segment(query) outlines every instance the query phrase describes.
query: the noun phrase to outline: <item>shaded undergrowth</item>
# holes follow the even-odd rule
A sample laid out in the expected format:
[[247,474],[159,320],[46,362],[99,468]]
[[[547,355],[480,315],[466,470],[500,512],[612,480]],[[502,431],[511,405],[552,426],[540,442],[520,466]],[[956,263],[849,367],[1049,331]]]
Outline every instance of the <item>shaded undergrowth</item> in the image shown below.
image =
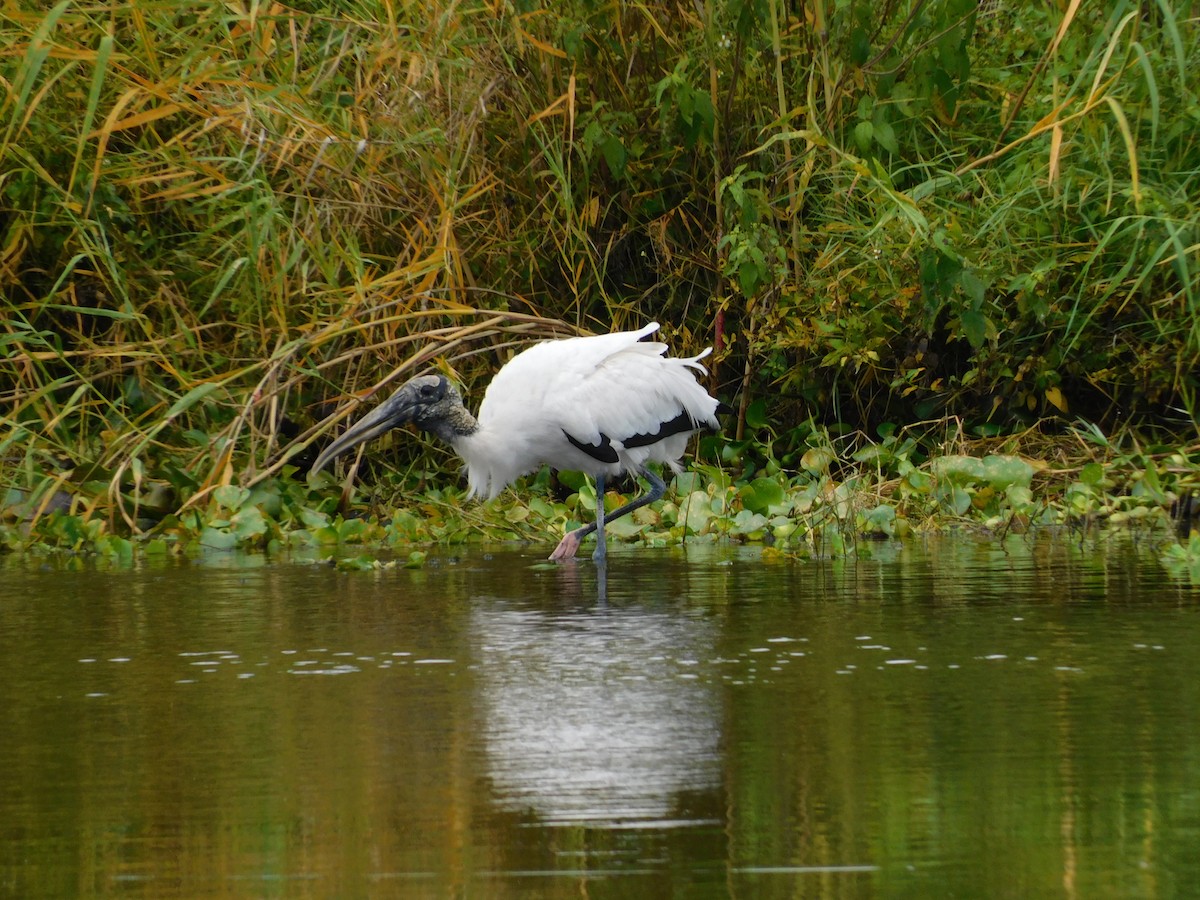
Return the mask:
[[[1091,427],[1072,433],[1073,446],[1033,429],[1008,439],[967,440],[955,424],[942,421],[865,441],[859,436],[837,439],[818,427],[774,439],[733,441],[713,436],[702,441],[701,460],[672,480],[666,498],[608,525],[610,541],[660,547],[724,539],[758,545],[770,559],[834,558],[869,555],[874,541],[902,539],[932,530],[963,528],[1002,536],[1050,526],[1084,534],[1121,528],[1144,536],[1174,575],[1196,582],[1200,573],[1195,521],[1200,503],[1200,445],[1181,449],[1115,445]],[[65,492],[60,481],[45,479],[35,491],[10,490],[0,536],[6,549],[69,554],[121,562],[143,555],[247,551],[370,569],[397,555],[403,565],[420,565],[429,546],[514,541],[551,546],[563,532],[594,519],[597,501],[591,481],[576,473],[539,472],[491,503],[467,501],[465,488],[415,455],[401,471],[377,461],[371,481],[353,487],[346,477],[340,499],[328,472],[305,480],[291,468],[249,486],[219,485],[203,501],[176,512],[125,498],[121,517],[96,515],[82,496]],[[631,497],[631,481],[604,497],[610,511]],[[937,450],[929,452],[929,429],[941,432]]]

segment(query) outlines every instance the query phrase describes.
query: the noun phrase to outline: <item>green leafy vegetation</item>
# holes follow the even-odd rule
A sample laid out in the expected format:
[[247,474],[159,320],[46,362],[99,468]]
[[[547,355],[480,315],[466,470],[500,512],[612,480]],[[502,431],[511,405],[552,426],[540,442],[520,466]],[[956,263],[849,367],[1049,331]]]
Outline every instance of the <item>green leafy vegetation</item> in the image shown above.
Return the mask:
[[919,0],[881,4],[747,0],[674,5],[354,3],[81,5],[66,1],[0,9],[0,403],[5,547],[60,547],[120,560],[134,553],[248,548],[330,555],[332,549],[488,538],[527,540],[587,518],[597,500],[577,483],[556,496],[545,473],[519,503],[463,505],[447,454],[409,438],[351,465],[360,493],[303,475],[325,433],[394,381],[433,365],[475,395],[510,353],[533,340],[662,320],[666,339],[680,350],[714,344],[712,388],[738,410],[725,438],[706,441],[695,469],[664,503],[614,527],[614,536],[653,543],[721,537],[765,542],[779,555],[861,552],[864,539],[965,520],[990,528],[1194,521],[1200,454],[1200,211],[1200,38],[1197,20],[1181,2],[1014,4]]

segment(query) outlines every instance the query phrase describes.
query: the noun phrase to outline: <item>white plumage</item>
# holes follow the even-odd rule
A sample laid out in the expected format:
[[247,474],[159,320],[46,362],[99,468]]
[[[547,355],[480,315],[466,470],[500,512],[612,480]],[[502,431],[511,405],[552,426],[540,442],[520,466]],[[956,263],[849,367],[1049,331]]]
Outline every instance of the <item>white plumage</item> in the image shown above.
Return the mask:
[[[466,461],[471,493],[494,499],[514,479],[547,464],[555,468],[610,476],[639,471],[648,462],[666,463],[676,471],[691,432],[702,427],[716,428],[717,403],[696,380],[693,371],[705,372],[699,361],[711,351],[686,359],[666,357],[666,344],[639,340],[659,328],[655,322],[639,330],[540,343],[516,356],[502,368],[487,389],[480,408],[477,431],[452,445]],[[684,412],[696,426],[651,445],[626,448],[623,441],[634,435],[651,435]],[[605,463],[572,445],[567,435],[586,445],[599,446],[607,436],[618,461]]]
[[465,461],[470,493],[493,499],[512,481],[543,466],[584,472],[597,479],[597,496],[603,498],[605,477],[631,473],[643,476],[652,484],[650,493],[605,517],[601,503],[596,523],[567,534],[551,558],[571,558],[583,537],[597,529],[596,559],[604,559],[603,523],[660,497],[665,485],[645,466],[651,462],[665,463],[676,473],[690,435],[701,429],[717,430],[719,404],[697,381],[694,372],[705,372],[700,362],[711,350],[689,358],[668,358],[666,344],[641,340],[659,329],[656,322],[638,330],[544,342],[521,352],[504,366],[489,385],[476,420],[467,412],[456,389],[440,374],[415,377],[325,449],[313,466],[315,472],[339,454],[408,420],[448,441]]

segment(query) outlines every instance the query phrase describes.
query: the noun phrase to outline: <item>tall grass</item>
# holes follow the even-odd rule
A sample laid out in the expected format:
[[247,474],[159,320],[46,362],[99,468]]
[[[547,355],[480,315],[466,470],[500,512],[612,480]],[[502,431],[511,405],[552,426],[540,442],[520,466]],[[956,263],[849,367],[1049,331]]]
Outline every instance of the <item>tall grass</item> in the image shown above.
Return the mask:
[[166,464],[189,472],[191,503],[217,485],[274,473],[313,433],[311,426],[289,442],[280,432],[288,418],[311,425],[323,401],[368,393],[389,373],[442,351],[462,366],[483,348],[564,331],[513,295],[473,283],[474,247],[495,234],[485,204],[498,178],[477,151],[479,125],[498,76],[478,47],[455,40],[452,8],[438,9],[423,31],[387,17],[399,11],[386,4],[363,4],[356,15],[307,15],[277,7],[233,8],[176,3],[110,8],[59,4],[46,13],[0,13],[6,51],[0,137],[3,247],[0,283],[6,298],[0,390],[17,436],[4,450],[30,474],[60,457],[80,478],[108,480],[115,495],[133,470],[156,473]]

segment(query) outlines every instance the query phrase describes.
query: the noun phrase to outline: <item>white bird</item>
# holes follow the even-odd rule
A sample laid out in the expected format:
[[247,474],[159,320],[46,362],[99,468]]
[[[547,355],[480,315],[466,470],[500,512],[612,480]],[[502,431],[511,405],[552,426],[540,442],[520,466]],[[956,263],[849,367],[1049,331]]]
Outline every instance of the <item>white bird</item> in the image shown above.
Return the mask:
[[[728,411],[699,384],[694,373],[706,371],[700,362],[712,348],[690,358],[668,357],[666,344],[642,340],[660,327],[653,322],[638,330],[542,342],[518,354],[501,369],[487,388],[477,419],[466,410],[458,390],[440,373],[416,376],[325,448],[312,466],[315,473],[337,456],[408,421],[448,442],[465,462],[470,496],[495,497],[514,479],[547,465],[555,469],[580,471],[595,478],[597,502],[596,522],[567,533],[550,557],[553,561],[573,558],[583,538],[596,531],[595,561],[603,563],[606,553],[604,524],[662,497],[666,484],[646,464],[664,463],[677,473],[690,435],[700,430],[719,430],[717,413]],[[604,510],[605,478],[630,473],[644,478],[650,485],[649,492],[606,515]]]

